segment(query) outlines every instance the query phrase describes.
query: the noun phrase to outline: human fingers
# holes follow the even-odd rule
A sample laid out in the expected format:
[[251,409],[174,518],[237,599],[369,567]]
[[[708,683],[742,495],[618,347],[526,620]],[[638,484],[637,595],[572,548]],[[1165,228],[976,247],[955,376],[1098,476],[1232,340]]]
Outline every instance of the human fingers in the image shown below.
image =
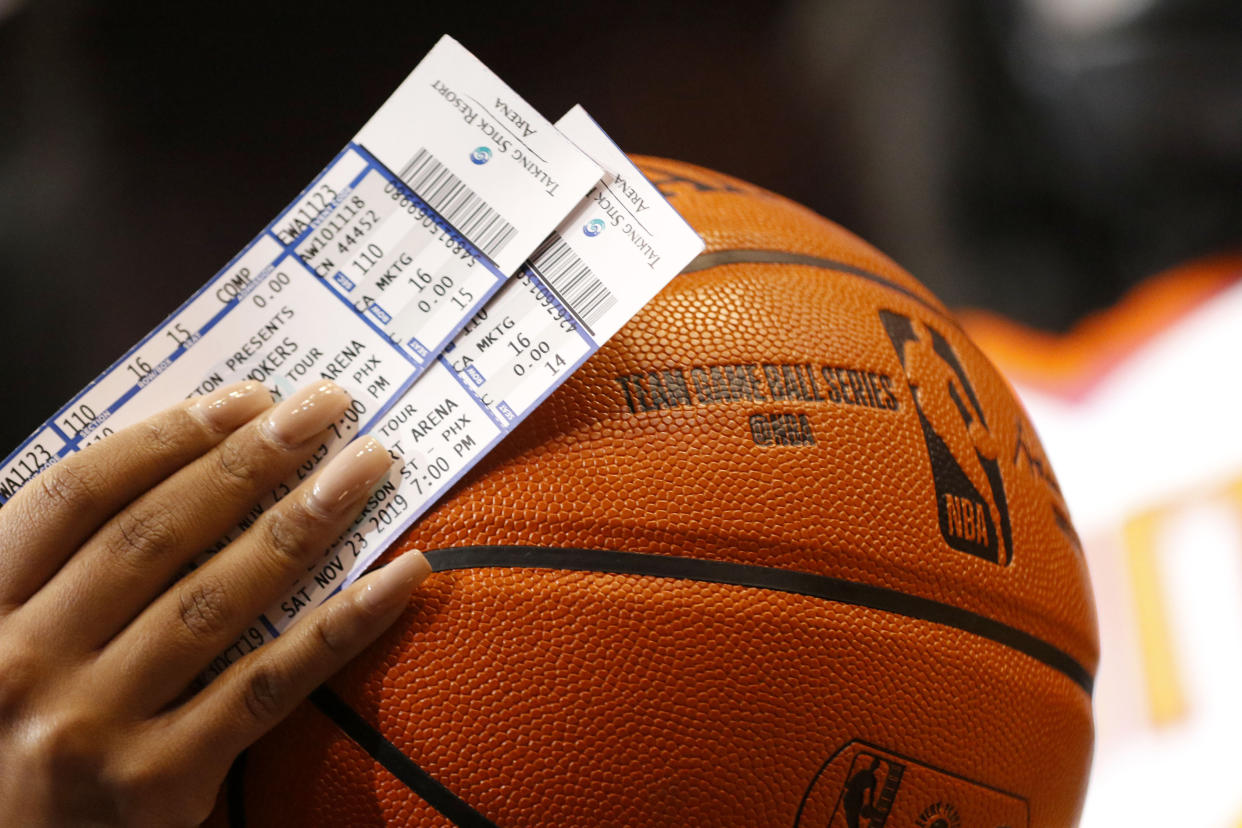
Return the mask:
[[125,505],[210,449],[271,404],[271,396],[261,384],[251,381],[232,385],[154,415],[50,466],[24,487],[0,510],[0,557],[5,561],[0,570],[0,606],[20,604],[41,588],[88,537]]
[[430,567],[422,553],[413,550],[359,580],[275,640],[237,662],[174,714],[169,731],[178,744],[194,746],[199,753],[188,760],[210,765],[216,757],[236,755],[291,712],[297,703],[387,629],[407,605],[411,591],[430,574]]
[[367,436],[347,449],[258,520],[248,531],[200,568],[185,576],[150,606],[104,649],[97,662],[103,674],[120,677],[142,677],[131,682],[121,678],[122,704],[145,712],[161,709],[176,696],[298,579],[352,520],[375,485],[390,471],[394,460],[377,440]]
[[327,427],[338,419],[350,403],[347,393],[332,382],[321,382],[297,393],[229,436],[226,440],[149,491],[108,521],[63,568],[18,611],[42,626],[42,640],[62,642],[64,647],[95,649],[109,640],[166,588],[169,581],[186,562],[224,535],[264,496],[290,476],[297,467],[325,445]]

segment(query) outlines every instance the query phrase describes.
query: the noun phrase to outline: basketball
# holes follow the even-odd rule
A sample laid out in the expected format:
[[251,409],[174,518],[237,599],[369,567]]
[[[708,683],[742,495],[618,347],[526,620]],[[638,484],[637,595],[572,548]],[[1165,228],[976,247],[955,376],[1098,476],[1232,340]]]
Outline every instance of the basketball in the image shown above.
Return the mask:
[[1098,653],[1094,608],[1082,553],[1049,460],[1011,389],[932,294],[887,257],[828,220],[766,190],[689,164],[648,158],[637,163],[707,242],[707,250],[545,402],[391,550],[424,549],[436,571],[390,631],[238,761],[225,787],[223,809],[233,825],[621,826],[1018,828],[1075,824],[1084,796],[1093,743],[1091,693]]

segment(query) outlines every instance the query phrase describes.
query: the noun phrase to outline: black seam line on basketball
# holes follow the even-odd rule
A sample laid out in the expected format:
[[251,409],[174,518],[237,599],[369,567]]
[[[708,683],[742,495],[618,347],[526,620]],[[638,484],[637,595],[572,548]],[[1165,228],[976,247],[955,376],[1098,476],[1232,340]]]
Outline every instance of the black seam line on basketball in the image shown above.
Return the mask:
[[844,272],[873,282],[897,292],[919,303],[956,326],[957,322],[942,309],[897,282],[880,275],[846,263],[810,255],[783,251],[758,249],[732,249],[700,254],[680,272],[691,273],[727,264],[790,264],[810,266]]
[[434,571],[506,567],[552,569],[672,578],[780,591],[864,607],[952,627],[988,639],[1026,655],[1064,674],[1091,695],[1094,677],[1071,655],[1039,638],[991,618],[951,605],[883,587],[793,570],[723,561],[611,550],[517,546],[470,546],[433,550],[425,553]]
[[442,815],[460,828],[499,828],[495,824],[472,807],[415,763],[352,708],[326,686],[321,686],[310,694],[310,701],[348,736],[395,777]]

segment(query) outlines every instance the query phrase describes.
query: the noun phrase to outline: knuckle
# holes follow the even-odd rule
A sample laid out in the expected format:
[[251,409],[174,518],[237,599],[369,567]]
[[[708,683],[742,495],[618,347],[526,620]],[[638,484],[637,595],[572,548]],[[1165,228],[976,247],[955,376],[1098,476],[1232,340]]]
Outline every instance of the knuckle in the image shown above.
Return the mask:
[[177,453],[181,447],[185,431],[183,427],[184,423],[174,416],[160,416],[143,422],[140,426],[142,430],[142,444],[159,453]]
[[250,487],[258,479],[259,467],[253,447],[242,446],[238,440],[228,440],[217,447],[215,454],[217,470],[227,484],[244,488]]
[[69,776],[83,776],[87,774],[97,774],[102,770],[103,760],[101,753],[105,741],[96,723],[73,706],[61,706],[55,710],[39,716],[32,726],[24,728],[18,751],[24,762]]
[[65,462],[53,466],[38,477],[43,495],[54,505],[72,511],[85,508],[97,498],[100,490],[96,475],[86,463]]
[[194,804],[186,783],[184,767],[161,756],[147,752],[128,762],[109,774],[109,783],[119,807],[117,823],[141,825],[199,825],[207,814],[195,821],[198,809]]
[[28,704],[34,699],[43,661],[33,645],[17,642],[10,640],[0,652],[0,722],[11,722],[20,717]]
[[143,760],[138,760],[118,771],[115,775],[115,785],[125,792],[128,798],[139,801],[150,801],[167,787],[169,783],[176,782],[160,763]]
[[269,724],[280,718],[286,694],[287,680],[279,669],[270,664],[252,666],[244,679],[241,691],[243,703],[247,712],[256,723]]
[[176,544],[178,539],[173,516],[167,507],[148,504],[140,508],[133,508],[122,513],[117,519],[117,538],[114,551],[120,556],[141,562],[158,556]]
[[355,638],[356,624],[344,607],[337,607],[333,611],[326,613],[321,617],[313,620],[312,634],[319,647],[333,656],[342,657],[352,653],[351,644]]
[[271,514],[265,524],[265,542],[282,569],[296,568],[300,570],[305,564],[306,552],[309,542],[307,527],[310,517],[302,507],[291,504]]
[[227,632],[228,622],[228,614],[227,610],[228,594],[222,583],[214,578],[199,577],[195,582],[182,590],[179,595],[179,619],[193,641],[212,641]]

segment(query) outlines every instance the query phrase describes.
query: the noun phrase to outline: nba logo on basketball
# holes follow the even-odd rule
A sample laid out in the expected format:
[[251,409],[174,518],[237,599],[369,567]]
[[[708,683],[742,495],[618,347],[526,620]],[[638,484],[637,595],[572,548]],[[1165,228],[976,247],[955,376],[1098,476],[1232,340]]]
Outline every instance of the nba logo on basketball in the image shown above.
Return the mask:
[[829,828],[882,828],[886,824],[905,771],[905,766],[886,757],[863,752],[855,756]]
[[880,319],[903,368],[922,430],[932,470],[941,535],[951,548],[1005,565],[1012,561],[1012,537],[1008,508],[998,460],[1001,448],[992,433],[981,404],[959,358],[945,337],[927,324],[887,310],[879,310]]

